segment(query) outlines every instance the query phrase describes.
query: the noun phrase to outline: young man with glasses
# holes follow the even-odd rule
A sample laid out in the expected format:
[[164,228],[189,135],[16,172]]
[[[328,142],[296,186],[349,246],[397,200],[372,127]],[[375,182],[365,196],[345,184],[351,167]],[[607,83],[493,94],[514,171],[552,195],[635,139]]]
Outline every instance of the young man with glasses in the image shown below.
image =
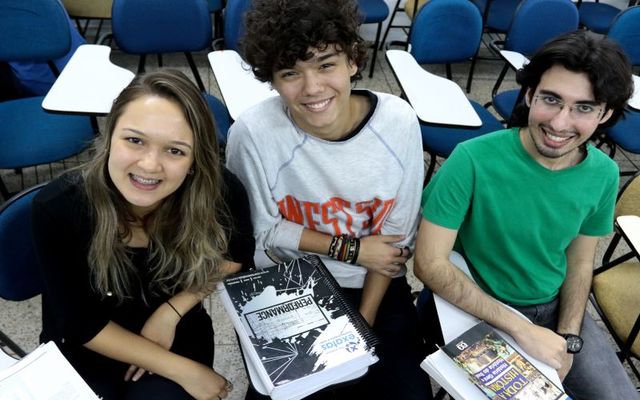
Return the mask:
[[[437,294],[466,311],[509,333],[529,354],[549,364],[557,370],[569,395],[575,400],[638,399],[638,394],[600,329],[585,311],[598,238],[611,233],[618,182],[618,168],[614,161],[587,142],[598,128],[609,126],[619,119],[633,90],[630,66],[621,49],[610,41],[579,31],[562,36],[546,44],[517,75],[517,81],[526,91],[523,102],[514,116],[515,128],[500,131],[460,144],[443,165],[423,193],[423,216],[417,242],[415,274]],[[449,260],[451,249],[463,255],[473,279],[468,277]],[[502,304],[508,304],[528,317],[534,325],[522,319]]]

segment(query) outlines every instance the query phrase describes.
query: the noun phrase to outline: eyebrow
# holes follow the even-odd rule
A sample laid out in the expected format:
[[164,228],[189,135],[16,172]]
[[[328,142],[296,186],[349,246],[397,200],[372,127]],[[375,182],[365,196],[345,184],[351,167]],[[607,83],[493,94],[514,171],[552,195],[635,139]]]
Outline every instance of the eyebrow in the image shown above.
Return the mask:
[[[173,145],[177,145],[187,147],[188,149],[192,149],[192,146],[188,143],[183,141],[177,140],[173,140],[169,142]],[[145,133],[141,131],[134,128],[123,128],[124,131],[128,131],[144,137],[149,137]]]
[[[547,90],[541,89],[538,94],[550,95],[555,97],[561,100],[561,101],[565,101],[564,100],[561,95],[551,90]],[[576,104],[594,105],[598,105],[601,103],[595,100],[580,100],[573,103]]]

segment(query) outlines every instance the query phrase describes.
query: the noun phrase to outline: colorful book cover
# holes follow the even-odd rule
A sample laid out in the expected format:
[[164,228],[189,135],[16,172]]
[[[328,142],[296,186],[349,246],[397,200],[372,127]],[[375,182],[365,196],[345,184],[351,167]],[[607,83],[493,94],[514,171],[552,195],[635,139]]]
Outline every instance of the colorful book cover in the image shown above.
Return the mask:
[[[256,355],[248,359],[258,359],[270,382],[265,382],[267,388],[280,386],[320,372],[335,369],[341,374],[352,373],[367,367],[377,361],[373,349],[376,339],[359,312],[344,300],[341,289],[318,257],[310,256],[272,267],[233,276],[224,280],[226,295],[223,295],[223,302],[234,323],[246,350],[248,342]],[[335,381],[336,375],[331,375],[326,381]]]
[[564,392],[544,375],[490,326],[483,321],[473,327],[445,346],[441,349],[461,368],[467,373],[470,379],[490,400],[549,400],[570,399]]

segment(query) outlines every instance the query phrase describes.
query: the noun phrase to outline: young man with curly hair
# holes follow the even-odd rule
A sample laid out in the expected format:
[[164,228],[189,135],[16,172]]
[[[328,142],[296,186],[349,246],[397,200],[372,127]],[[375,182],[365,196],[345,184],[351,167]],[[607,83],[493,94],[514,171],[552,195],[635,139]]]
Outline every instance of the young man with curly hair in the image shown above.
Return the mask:
[[246,16],[245,36],[241,42],[242,54],[259,80],[270,83],[280,96],[269,99],[243,113],[231,128],[227,148],[227,167],[241,179],[249,192],[258,264],[267,265],[312,253],[319,254],[351,302],[355,304],[381,340],[376,350],[380,359],[358,383],[322,393],[316,396],[415,399],[429,398],[428,379],[418,366],[425,354],[412,297],[406,278],[406,261],[411,257],[419,215],[420,189],[423,176],[423,162],[420,130],[414,111],[406,102],[395,96],[363,90],[351,90],[366,60],[366,45],[358,33],[360,19],[356,2],[341,0],[256,0]]
[[[517,81],[525,89],[524,102],[516,111],[514,127],[462,143],[453,152],[424,191],[422,220],[416,254],[416,275],[436,293],[462,309],[509,333],[530,355],[545,362],[556,369],[568,394],[575,400],[638,400],[638,395],[603,333],[585,310],[591,284],[594,258],[599,237],[611,234],[619,177],[616,163],[588,142],[598,128],[610,126],[621,117],[626,102],[633,92],[631,68],[621,48],[608,39],[595,37],[584,31],[576,31],[553,40],[541,48],[517,75]],[[529,318],[533,325],[502,304],[508,304]],[[473,280],[458,269],[466,261]],[[452,248],[465,257],[449,259]]]

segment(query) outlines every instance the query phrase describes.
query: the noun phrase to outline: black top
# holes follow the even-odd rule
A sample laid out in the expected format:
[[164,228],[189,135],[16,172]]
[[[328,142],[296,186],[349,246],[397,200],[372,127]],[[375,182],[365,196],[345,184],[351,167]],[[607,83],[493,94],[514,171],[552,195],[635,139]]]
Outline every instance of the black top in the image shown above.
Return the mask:
[[[71,361],[85,351],[81,345],[89,341],[105,327],[110,320],[138,334],[143,325],[156,308],[171,296],[150,291],[148,272],[148,248],[131,249],[131,260],[136,268],[135,293],[144,293],[145,302],[142,295],[135,295],[119,304],[111,296],[103,297],[92,289],[89,266],[87,261],[93,223],[81,177],[77,172],[63,176],[51,182],[38,193],[33,204],[33,218],[34,238],[45,284],[42,300],[43,322],[41,341],[53,340]],[[227,228],[229,242],[228,257],[235,262],[241,263],[244,270],[253,267],[254,241],[247,195],[242,185],[234,175],[225,169],[223,174],[225,187],[223,197],[228,207],[229,221],[222,221]],[[211,326],[211,321],[202,307],[195,307],[184,316],[179,325],[186,326],[203,324]],[[179,337],[179,332],[191,331],[195,329],[179,329],[176,335],[176,342],[185,341]]]

